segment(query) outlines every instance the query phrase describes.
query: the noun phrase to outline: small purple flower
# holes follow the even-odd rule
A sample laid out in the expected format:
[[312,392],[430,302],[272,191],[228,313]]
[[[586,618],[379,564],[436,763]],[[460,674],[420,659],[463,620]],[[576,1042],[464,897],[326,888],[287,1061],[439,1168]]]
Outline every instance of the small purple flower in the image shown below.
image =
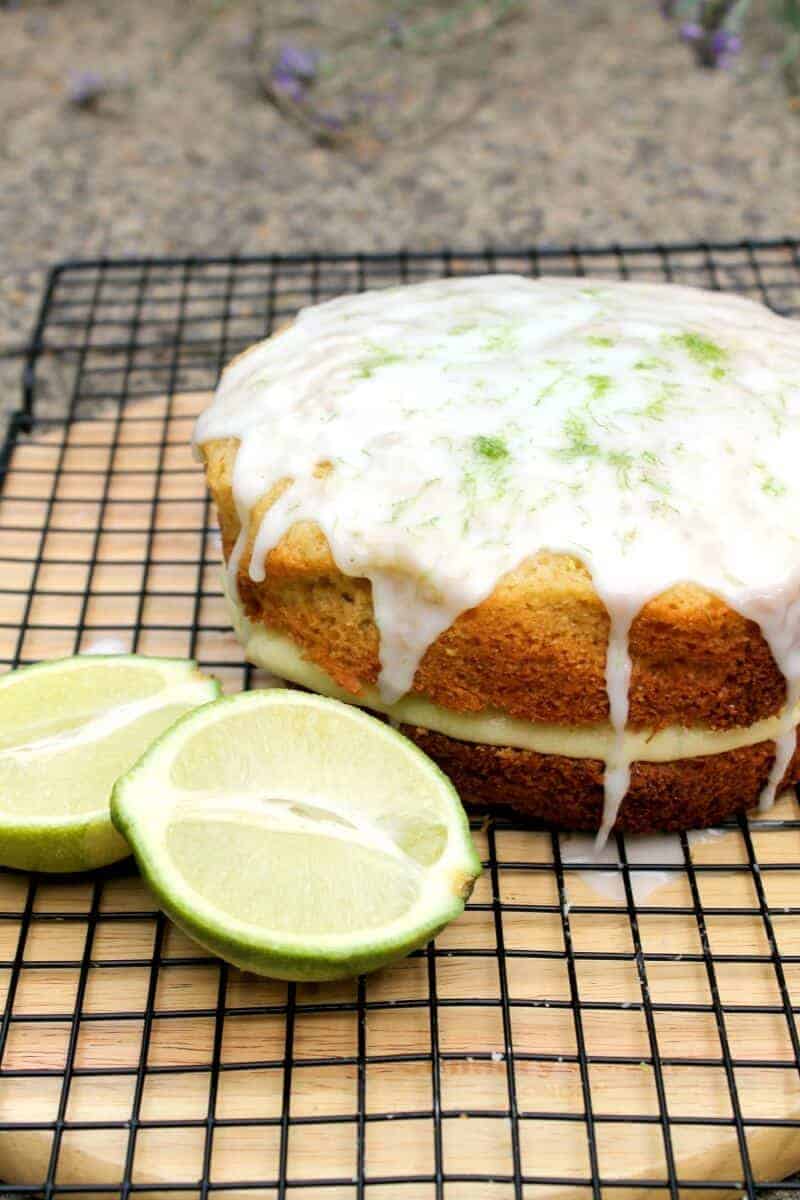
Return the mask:
[[318,52],[311,50],[305,50],[300,47],[289,44],[285,44],[281,49],[274,73],[293,77],[305,83],[310,83],[317,77],[320,57]]
[[320,57],[318,52],[289,44],[285,44],[281,49],[278,59],[272,70],[271,77],[272,87],[286,97],[297,103],[303,102],[307,90],[313,83],[318,73]]
[[727,59],[739,53],[741,49],[741,36],[727,29],[718,29],[712,35],[710,41],[710,49],[713,56],[718,60]]
[[297,77],[287,72],[276,68],[272,74],[271,80],[273,88],[285,96],[297,102],[303,99],[305,92],[305,86]]
[[86,70],[71,73],[68,84],[67,97],[70,104],[80,108],[91,108],[108,91],[108,85],[101,74],[92,70]]
[[730,66],[735,56],[740,52],[742,44],[739,28],[743,14],[747,8],[750,0],[672,0],[659,0],[661,12],[666,17],[682,15],[687,18],[679,23],[679,37],[692,47],[697,63],[705,68],[725,68]]

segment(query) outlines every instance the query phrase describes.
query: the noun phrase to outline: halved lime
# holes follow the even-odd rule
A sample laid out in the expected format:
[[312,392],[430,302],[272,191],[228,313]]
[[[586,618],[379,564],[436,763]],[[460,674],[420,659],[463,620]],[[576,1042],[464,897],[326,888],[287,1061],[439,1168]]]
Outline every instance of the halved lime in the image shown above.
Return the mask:
[[41,663],[0,677],[0,865],[50,872],[64,872],[92,869],[128,856],[130,849],[111,824],[109,802],[114,781],[135,762],[151,742],[187,711],[218,698],[220,689],[216,681],[202,675],[192,661],[133,656],[84,656]]
[[323,980],[347,977],[375,969],[423,944],[462,911],[480,869],[462,806],[452,785],[431,760],[394,729],[346,704],[311,694],[274,688],[225,698],[183,718],[159,739],[114,789],[111,818],[132,847],[141,870],[167,914],[197,942],[243,969],[284,979]]

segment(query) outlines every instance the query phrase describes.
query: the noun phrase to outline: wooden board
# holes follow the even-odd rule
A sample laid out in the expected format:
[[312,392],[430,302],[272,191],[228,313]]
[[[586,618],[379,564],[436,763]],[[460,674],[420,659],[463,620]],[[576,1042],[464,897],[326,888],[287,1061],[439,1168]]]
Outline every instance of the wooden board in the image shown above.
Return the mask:
[[[126,1178],[139,1188],[183,1183],[192,1197],[204,1172],[224,1196],[276,1196],[283,1160],[286,1180],[314,1197],[356,1197],[360,1175],[370,1199],[429,1200],[441,1173],[448,1200],[511,1198],[517,1156],[527,1197],[584,1197],[590,1177],[589,1128],[593,1131],[604,1197],[668,1194],[643,1182],[667,1181],[660,1087],[678,1179],[742,1186],[741,1136],[756,1180],[778,1180],[800,1166],[800,1095],[792,1032],[800,991],[800,828],[777,828],[773,819],[798,819],[796,799],[786,798],[768,821],[751,825],[750,844],[739,830],[692,844],[690,857],[631,910],[579,867],[564,867],[566,890],[560,895],[550,834],[501,826],[475,832],[482,855],[490,861],[466,914],[437,939],[436,949],[358,983],[293,988],[223,968],[157,915],[151,898],[132,869],[93,879],[51,880],[0,874],[0,988],[8,1017],[0,1062],[0,1179],[16,1184],[107,1188],[115,1196]],[[122,417],[80,422],[26,439],[15,451],[0,508],[1,656],[29,660],[100,648],[197,656],[235,691],[246,679],[219,595],[216,536],[202,528],[207,515],[202,477],[186,449],[193,418],[205,398],[180,396],[132,404]],[[782,960],[784,993],[768,935],[771,928]],[[579,1037],[588,1063],[582,1076]]]

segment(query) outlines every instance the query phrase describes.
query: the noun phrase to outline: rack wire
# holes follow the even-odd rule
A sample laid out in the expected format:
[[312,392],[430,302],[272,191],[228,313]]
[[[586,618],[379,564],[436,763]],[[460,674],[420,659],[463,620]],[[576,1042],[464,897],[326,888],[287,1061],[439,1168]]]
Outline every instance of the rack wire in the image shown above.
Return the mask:
[[[476,814],[472,825],[487,868],[463,919],[404,964],[376,976],[328,988],[255,981],[205,955],[160,915],[129,864],[80,879],[0,873],[0,974],[5,997],[0,1037],[0,1193],[33,1194],[285,1196],[291,1191],[333,1198],[599,1197],[775,1189],[774,1170],[800,1167],[800,902],[794,903],[800,862],[800,821],[795,800],[786,800],[772,815],[729,823],[719,843],[677,838],[678,853],[644,863],[630,859],[631,841],[618,837],[616,863],[577,863],[567,838],[504,816]],[[231,691],[259,683],[229,632],[219,596],[217,536],[202,479],[186,452],[191,426],[227,359],[310,303],[348,291],[462,273],[501,271],[667,280],[752,294],[786,315],[800,314],[800,242],[787,241],[553,250],[66,261],[51,271],[24,370],[22,408],[13,416],[0,461],[0,664],[6,670],[47,657],[101,649],[192,655]],[[178,1159],[186,1170],[165,1176],[158,1164]],[[667,890],[650,893],[644,883],[664,877]]]

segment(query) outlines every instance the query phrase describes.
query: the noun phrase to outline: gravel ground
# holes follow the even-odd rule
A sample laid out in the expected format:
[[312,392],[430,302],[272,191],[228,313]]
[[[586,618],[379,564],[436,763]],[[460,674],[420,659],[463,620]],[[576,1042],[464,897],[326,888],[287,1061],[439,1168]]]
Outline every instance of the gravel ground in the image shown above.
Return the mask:
[[[253,2],[143,0],[131,6],[98,0],[0,6],[3,120],[0,126],[3,261],[0,282],[0,352],[18,350],[29,332],[46,265],[65,256],[148,252],[422,247],[672,239],[781,235],[800,229],[800,115],[787,98],[766,19],[756,20],[734,73],[701,71],[653,3],[543,0],[483,38],[443,55],[345,34],[388,6],[356,0],[327,0],[326,5],[272,2],[262,40],[254,41]],[[361,113],[361,135],[337,149],[324,146],[265,100],[259,81],[286,40],[332,50],[335,82],[326,85],[340,111]],[[72,78],[80,71],[96,71],[116,87],[90,111],[68,102]],[[19,360],[9,359],[3,373],[3,409],[15,404]]]

